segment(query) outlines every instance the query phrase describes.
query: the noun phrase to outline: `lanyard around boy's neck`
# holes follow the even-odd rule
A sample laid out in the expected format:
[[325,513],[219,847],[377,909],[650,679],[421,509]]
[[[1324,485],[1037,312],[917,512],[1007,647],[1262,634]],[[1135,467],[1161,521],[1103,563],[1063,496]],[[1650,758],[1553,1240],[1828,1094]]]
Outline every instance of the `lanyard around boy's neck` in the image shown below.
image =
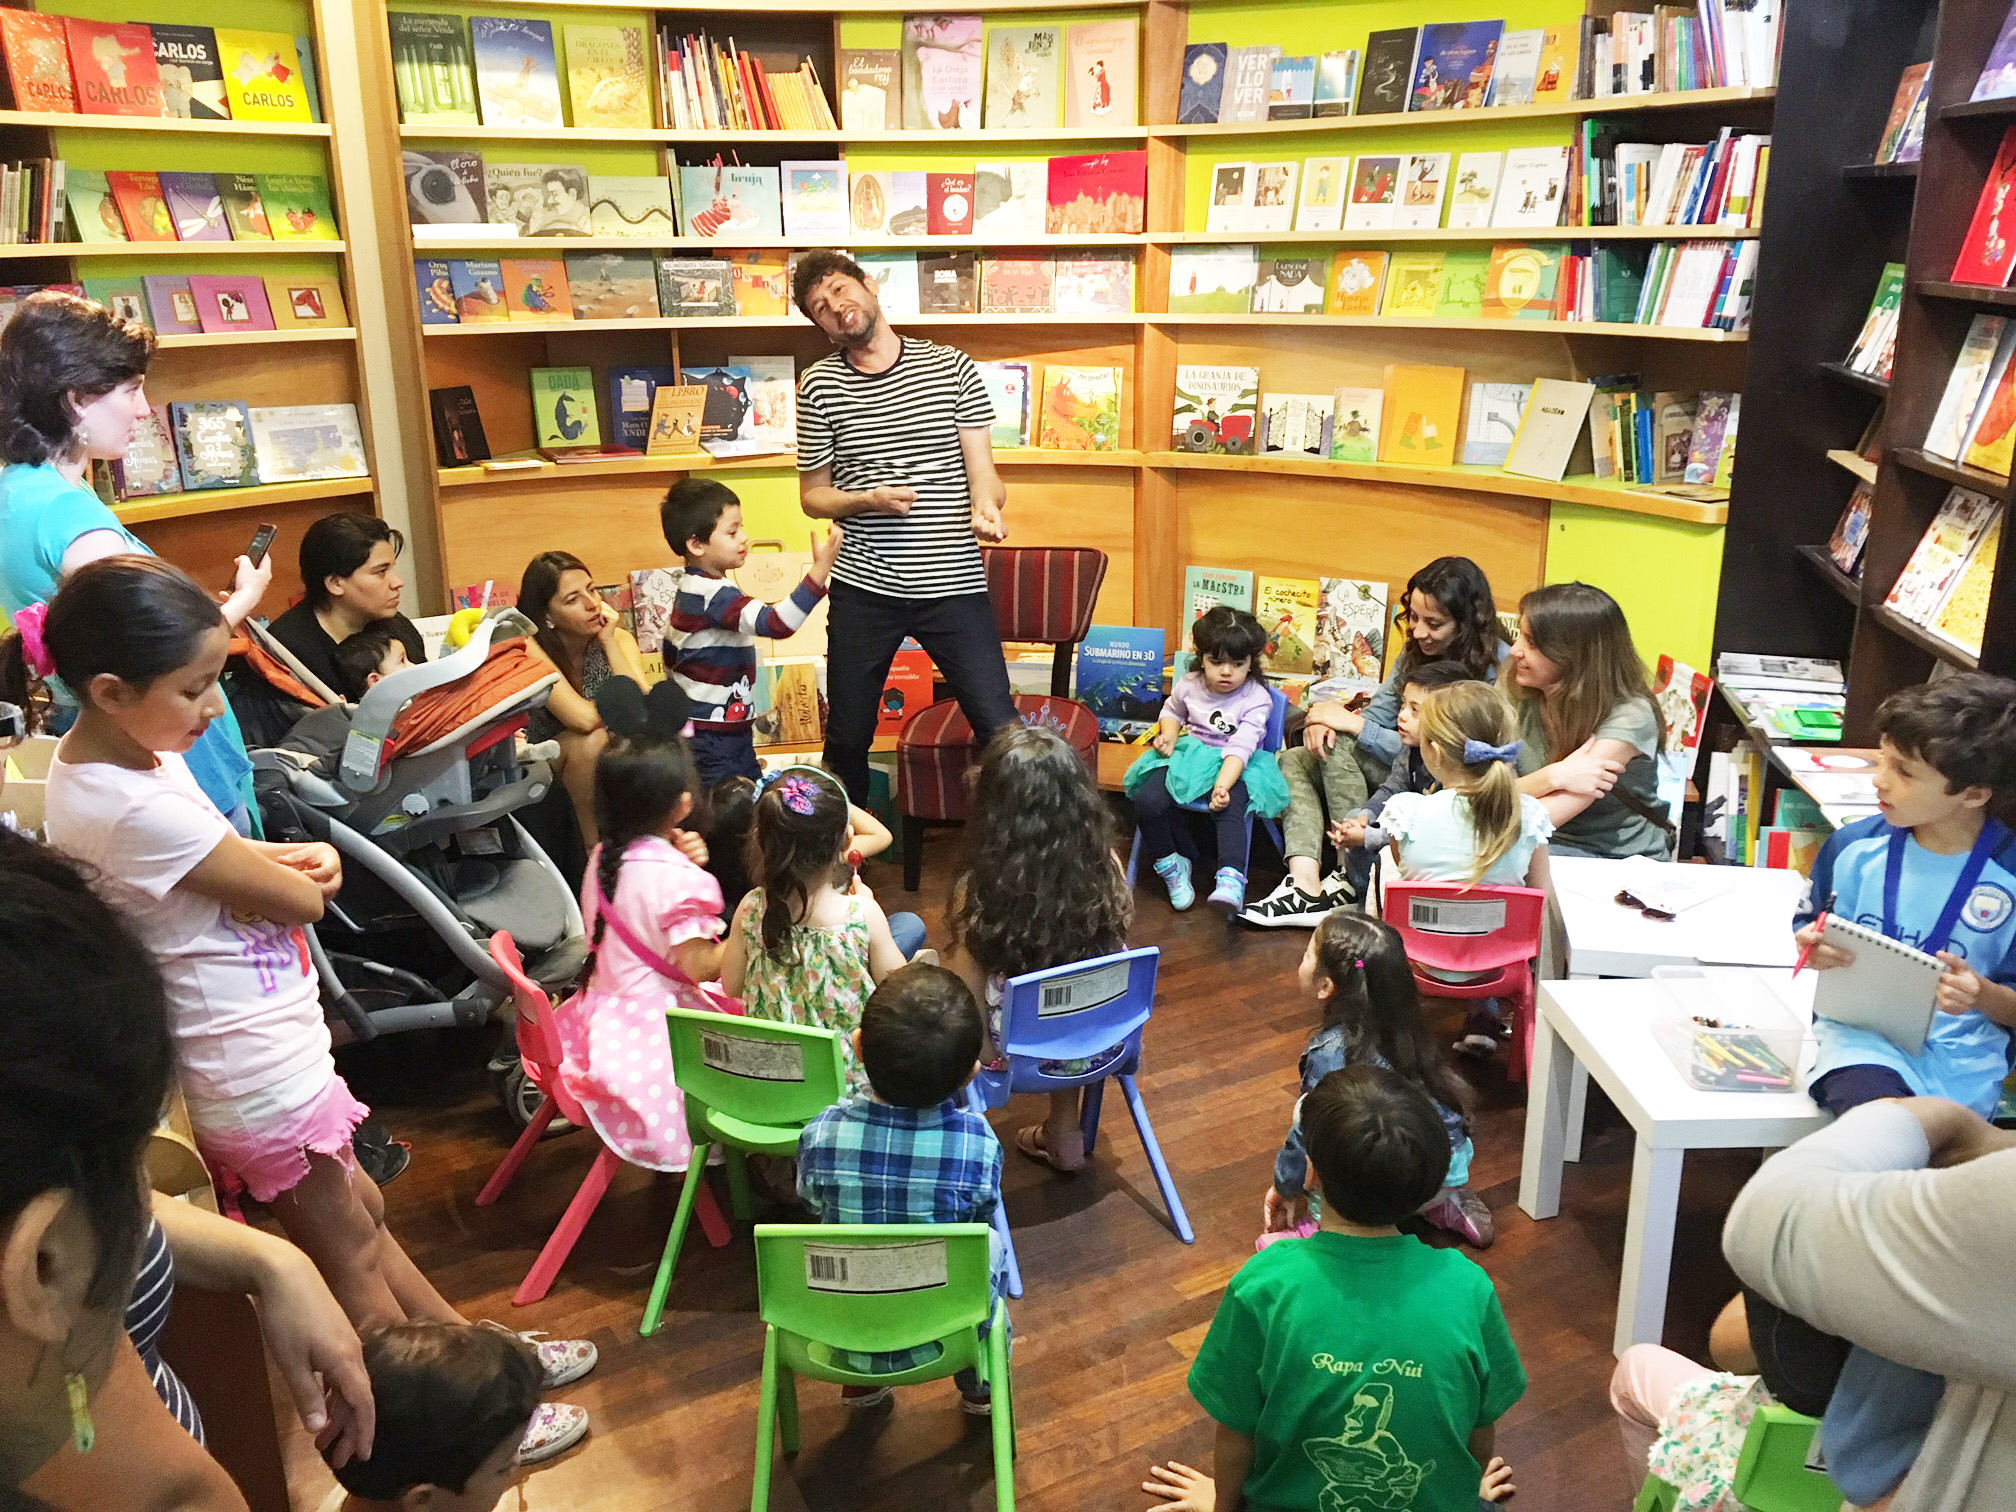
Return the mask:
[[[1988,860],[2006,833],[1998,820],[1985,816],[1983,826],[1937,919],[1931,934],[1919,942],[1918,948],[1928,955],[1945,950],[1964,906],[1980,879]],[[1883,895],[1883,932],[1888,938],[1897,939],[1896,917],[1903,863],[1910,832],[1898,827],[1891,832],[1886,862]]]

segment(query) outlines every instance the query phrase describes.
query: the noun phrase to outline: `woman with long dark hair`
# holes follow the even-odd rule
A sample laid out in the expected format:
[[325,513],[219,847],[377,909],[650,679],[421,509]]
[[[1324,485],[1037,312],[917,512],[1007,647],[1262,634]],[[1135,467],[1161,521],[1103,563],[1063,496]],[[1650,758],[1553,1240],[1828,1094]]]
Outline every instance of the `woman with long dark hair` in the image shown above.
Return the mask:
[[[98,303],[46,289],[24,300],[0,337],[0,503],[0,607],[9,615],[52,598],[61,579],[89,562],[116,554],[151,554],[89,487],[92,463],[122,458],[149,409],[143,385],[155,348],[155,335],[143,325],[114,316]],[[209,799],[245,834],[253,829],[245,780],[251,767],[236,723],[228,708],[187,756],[191,774]],[[221,607],[234,627],[254,611],[271,580],[270,559],[255,567],[241,555],[232,592]]]

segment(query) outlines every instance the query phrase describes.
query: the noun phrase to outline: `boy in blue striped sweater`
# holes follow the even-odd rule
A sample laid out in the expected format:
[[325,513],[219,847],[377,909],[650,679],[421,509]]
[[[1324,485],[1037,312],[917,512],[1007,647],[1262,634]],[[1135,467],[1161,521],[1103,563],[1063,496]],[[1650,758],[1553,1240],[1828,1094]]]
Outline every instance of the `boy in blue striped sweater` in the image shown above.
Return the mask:
[[784,638],[801,627],[823,597],[843,537],[839,524],[830,525],[823,539],[813,539],[813,565],[800,585],[780,604],[768,604],[744,594],[724,575],[745,563],[750,552],[739,499],[728,487],[710,479],[689,476],[671,488],[661,506],[661,526],[668,544],[684,558],[685,569],[665,634],[667,671],[692,703],[694,731],[690,745],[703,786],[730,776],[760,777],[752,737],[757,669],[756,637]]

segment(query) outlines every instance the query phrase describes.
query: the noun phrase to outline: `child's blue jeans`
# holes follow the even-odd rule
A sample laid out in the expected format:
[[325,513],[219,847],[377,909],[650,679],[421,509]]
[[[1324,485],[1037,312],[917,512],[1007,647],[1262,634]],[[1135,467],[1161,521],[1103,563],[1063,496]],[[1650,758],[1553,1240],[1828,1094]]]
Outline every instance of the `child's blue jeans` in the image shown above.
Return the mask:
[[[1177,822],[1181,810],[1168,793],[1165,769],[1151,772],[1133,795],[1134,812],[1141,837],[1143,859],[1151,864],[1178,850]],[[1217,865],[1246,874],[1250,839],[1247,791],[1243,782],[1234,782],[1225,808],[1211,815],[1217,842]]]

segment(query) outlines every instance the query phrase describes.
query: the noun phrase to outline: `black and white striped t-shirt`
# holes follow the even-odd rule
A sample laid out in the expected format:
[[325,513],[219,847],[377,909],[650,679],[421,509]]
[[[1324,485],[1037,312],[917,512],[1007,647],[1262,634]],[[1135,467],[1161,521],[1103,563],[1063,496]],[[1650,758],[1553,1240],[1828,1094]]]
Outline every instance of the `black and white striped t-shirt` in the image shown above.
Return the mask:
[[142,1261],[124,1316],[124,1328],[141,1358],[155,1390],[178,1424],[201,1444],[206,1443],[201,1415],[184,1384],[158,1353],[158,1341],[167,1324],[173,1296],[175,1276],[173,1262],[164,1231],[158,1220],[150,1220]]
[[963,352],[921,338],[903,337],[898,362],[878,374],[859,373],[837,352],[809,365],[799,380],[798,465],[802,472],[830,466],[835,487],[856,492],[883,485],[911,487],[919,495],[907,515],[860,514],[843,521],[845,535],[833,576],[858,589],[894,597],[933,598],[987,591],[972,525],[970,490],[958,433],[961,428],[991,428],[993,409],[974,362]]

